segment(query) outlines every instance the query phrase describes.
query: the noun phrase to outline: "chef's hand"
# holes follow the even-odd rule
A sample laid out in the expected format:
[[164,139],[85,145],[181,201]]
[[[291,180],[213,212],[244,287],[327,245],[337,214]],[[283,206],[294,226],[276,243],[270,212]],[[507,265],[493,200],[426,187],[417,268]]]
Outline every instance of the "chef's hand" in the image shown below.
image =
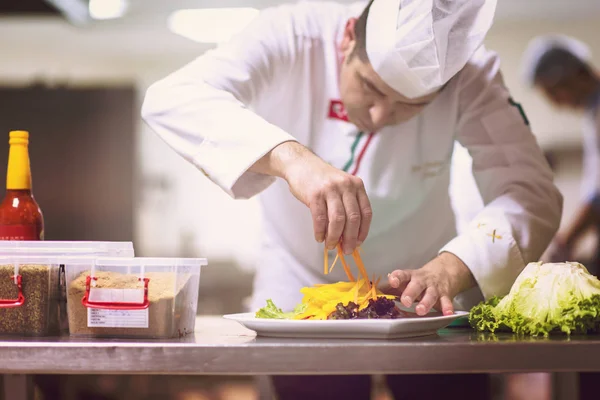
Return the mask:
[[561,234],[557,234],[552,242],[548,252],[549,256],[549,262],[564,262],[572,260],[573,250],[572,245],[569,240]]
[[319,242],[324,242],[328,249],[333,249],[341,241],[344,253],[349,254],[366,239],[372,219],[372,208],[361,179],[331,166],[302,145],[296,142],[291,141],[280,144],[263,157],[252,167],[251,171],[284,178],[287,182],[293,195],[310,209],[313,221],[315,239]]
[[418,270],[396,270],[388,275],[388,282],[391,288],[386,291],[399,297],[402,304],[407,307],[411,307],[414,302],[419,302],[415,308],[416,313],[421,316],[426,315],[433,307],[445,315],[450,315],[454,314],[453,298],[460,293],[475,286],[476,282],[468,267],[457,257],[450,253],[444,252]]

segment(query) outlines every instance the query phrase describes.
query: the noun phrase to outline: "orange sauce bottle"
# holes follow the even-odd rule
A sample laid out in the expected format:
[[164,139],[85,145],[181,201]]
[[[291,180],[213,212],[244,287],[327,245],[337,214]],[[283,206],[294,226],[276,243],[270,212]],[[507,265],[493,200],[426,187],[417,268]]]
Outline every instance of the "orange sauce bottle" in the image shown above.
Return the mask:
[[10,131],[9,136],[9,145],[10,143],[5,197],[0,205],[0,240],[44,240],[44,225],[43,216],[39,206],[33,196],[32,189],[30,164],[28,148],[29,142],[29,133],[25,131]]

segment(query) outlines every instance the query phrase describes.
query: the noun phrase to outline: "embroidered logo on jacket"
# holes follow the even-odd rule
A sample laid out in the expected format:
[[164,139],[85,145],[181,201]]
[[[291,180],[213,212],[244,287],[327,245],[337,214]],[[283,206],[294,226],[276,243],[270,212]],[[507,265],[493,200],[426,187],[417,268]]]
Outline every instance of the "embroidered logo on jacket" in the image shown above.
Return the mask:
[[496,234],[496,229],[494,229],[492,233],[488,233],[488,237],[489,235],[492,239],[492,243],[495,243],[496,240],[501,240],[502,238],[502,236]]
[[342,120],[348,122],[348,117],[344,106],[341,100],[331,100],[330,102],[328,116],[330,118]]

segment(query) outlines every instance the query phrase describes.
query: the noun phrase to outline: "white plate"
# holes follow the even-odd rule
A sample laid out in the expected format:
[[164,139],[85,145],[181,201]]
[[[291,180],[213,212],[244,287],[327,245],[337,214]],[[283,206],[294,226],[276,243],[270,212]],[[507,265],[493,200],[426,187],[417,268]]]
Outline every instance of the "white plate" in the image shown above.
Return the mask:
[[224,315],[224,318],[238,322],[247,328],[256,332],[258,336],[297,338],[378,339],[391,339],[423,336],[436,334],[437,330],[444,328],[456,319],[466,316],[468,312],[456,311],[455,315],[391,319],[384,319],[326,320],[288,320],[255,318],[254,313],[244,313]]

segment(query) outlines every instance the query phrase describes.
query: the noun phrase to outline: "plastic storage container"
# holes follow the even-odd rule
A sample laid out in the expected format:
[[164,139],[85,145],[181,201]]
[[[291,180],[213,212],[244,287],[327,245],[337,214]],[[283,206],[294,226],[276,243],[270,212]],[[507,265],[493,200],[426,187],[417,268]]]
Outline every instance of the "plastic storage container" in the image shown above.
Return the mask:
[[67,303],[69,330],[71,336],[133,338],[167,338],[182,337],[194,331],[201,266],[207,265],[206,259],[175,258],[78,258],[66,263],[67,291]]
[[[133,242],[58,241],[0,241],[0,258],[4,258],[6,263],[4,270],[11,270],[8,266],[13,261],[19,265],[20,260],[32,260],[39,262],[38,266],[46,265],[48,274],[48,287],[41,296],[45,299],[47,294],[49,311],[43,315],[48,317],[49,322],[47,326],[42,323],[35,322],[37,316],[28,316],[20,317],[21,313],[27,313],[32,310],[38,313],[38,307],[30,307],[27,303],[27,294],[25,298],[25,306],[9,306],[13,293],[16,289],[0,281],[0,319],[4,320],[4,316],[8,317],[17,315],[20,322],[8,321],[0,322],[0,334],[45,336],[68,332],[68,323],[66,305],[66,280],[64,272],[64,260],[73,256],[84,257],[97,257],[101,256],[122,257],[134,257]],[[21,278],[26,281],[31,276],[39,277],[46,274],[40,272],[40,268],[33,269],[28,266]],[[3,268],[0,268],[0,279],[6,280],[6,274],[2,272]],[[24,289],[32,286],[26,283],[22,283]],[[26,324],[22,326],[13,327],[14,324]],[[4,311],[12,307],[13,311]],[[24,326],[33,322],[32,326]],[[37,295],[31,293],[29,297]]]
[[1,256],[0,261],[0,334],[7,335],[32,336],[44,336],[58,333],[58,316],[56,279],[59,267],[58,260],[54,257],[32,256]]

